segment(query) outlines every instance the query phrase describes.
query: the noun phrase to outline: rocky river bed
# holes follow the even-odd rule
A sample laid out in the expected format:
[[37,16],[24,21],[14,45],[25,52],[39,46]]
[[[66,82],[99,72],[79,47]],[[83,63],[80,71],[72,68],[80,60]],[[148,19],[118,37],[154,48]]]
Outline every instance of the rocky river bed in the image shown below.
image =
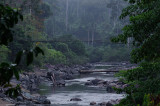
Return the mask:
[[113,86],[122,88],[126,86],[126,85],[118,81],[118,79],[114,77],[114,73],[103,73],[105,72],[96,73],[80,74],[81,69],[82,70],[109,69],[117,70],[133,68],[137,66],[131,64],[127,62],[123,62],[119,63],[114,62],[112,63],[101,63],[81,65],[66,66],[62,65],[54,65],[46,64],[45,69],[41,69],[37,68],[34,69],[34,72],[24,72],[21,76],[19,81],[17,81],[13,78],[11,82],[14,84],[21,84],[22,90],[22,95],[20,95],[15,99],[9,98],[8,96],[4,95],[4,88],[0,93],[0,98],[3,100],[13,104],[20,105],[24,105],[30,106],[40,104],[46,105],[61,106],[85,106],[92,105],[111,106],[112,104],[116,104],[126,95],[122,94],[116,94],[112,88]]

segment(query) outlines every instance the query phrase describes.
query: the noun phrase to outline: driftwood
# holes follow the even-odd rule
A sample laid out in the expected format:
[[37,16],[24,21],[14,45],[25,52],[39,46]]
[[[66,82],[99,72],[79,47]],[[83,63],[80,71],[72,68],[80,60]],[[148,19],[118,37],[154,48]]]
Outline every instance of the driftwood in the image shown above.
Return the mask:
[[87,73],[100,72],[119,72],[119,70],[113,70],[115,71],[111,70],[81,70],[80,73]]

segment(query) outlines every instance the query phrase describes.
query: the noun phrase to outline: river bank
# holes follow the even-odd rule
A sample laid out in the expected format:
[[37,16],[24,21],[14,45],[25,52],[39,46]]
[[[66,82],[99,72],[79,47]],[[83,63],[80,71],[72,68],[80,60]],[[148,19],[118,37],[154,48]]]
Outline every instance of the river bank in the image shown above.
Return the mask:
[[[74,105],[78,106],[78,105],[82,106],[89,105],[97,105],[114,104],[118,103],[120,99],[124,97],[123,95],[116,95],[112,88],[114,86],[119,86],[123,87],[124,84],[119,84],[121,83],[117,81],[117,79],[113,77],[113,73],[106,73],[94,74],[84,75],[80,74],[81,69],[82,70],[86,70],[98,68],[102,67],[104,68],[121,69],[132,68],[135,66],[125,62],[121,63],[101,63],[82,65],[84,66],[78,65],[69,66],[59,65],[54,65],[46,64],[44,69],[35,68],[33,72],[25,72],[20,75],[20,80],[16,81],[14,77],[11,82],[15,84],[21,84],[22,90],[22,95],[18,96],[16,99],[12,99],[5,95],[4,94],[4,89],[0,94],[0,98],[4,101],[6,101],[12,104],[21,105],[29,105],[40,104],[47,105],[54,104],[54,106],[59,106],[63,105],[70,106]],[[48,92],[48,94],[44,93],[45,94],[41,93],[44,92],[47,88],[47,91],[49,87],[54,92]],[[95,98],[95,101],[89,98],[93,98],[95,95],[99,95],[99,97]],[[56,82],[55,84],[53,81],[53,75],[56,78],[54,78]],[[41,86],[46,84],[47,85],[45,89]],[[89,96],[91,97],[86,96],[88,91]],[[106,95],[103,93],[112,93]],[[65,101],[65,96],[67,96],[66,100]],[[62,94],[58,93],[62,91]],[[64,101],[61,101],[63,97]],[[103,99],[105,98],[111,98],[109,99]],[[89,99],[86,102],[85,99]],[[63,103],[61,104],[57,103],[59,102]],[[78,88],[79,86],[78,91],[77,90],[77,86]],[[56,95],[54,96],[54,98],[52,94]],[[94,77],[97,76],[99,77]],[[104,79],[107,78],[106,80]],[[117,98],[114,97],[116,96]]]
[[[65,80],[73,79],[75,75],[78,75],[80,70],[84,69],[88,69],[86,68],[90,66],[87,66],[75,65],[68,67],[70,66],[58,65],[54,65],[46,64],[44,69],[34,68],[34,72],[24,72],[20,74],[20,78],[18,81],[14,78],[12,78],[11,83],[13,85],[20,84],[21,86],[22,93],[16,98],[11,98],[6,95],[5,96],[5,91],[8,89],[4,89],[0,88],[0,100],[4,102],[1,103],[9,104],[18,105],[16,106],[23,105],[30,106],[38,104],[48,105],[51,104],[50,100],[48,100],[46,96],[42,96],[39,94],[38,93],[39,89],[39,85],[42,83],[45,83],[52,84],[52,86],[65,86]],[[53,85],[53,83],[50,74],[53,75],[54,73],[56,81],[56,85]]]

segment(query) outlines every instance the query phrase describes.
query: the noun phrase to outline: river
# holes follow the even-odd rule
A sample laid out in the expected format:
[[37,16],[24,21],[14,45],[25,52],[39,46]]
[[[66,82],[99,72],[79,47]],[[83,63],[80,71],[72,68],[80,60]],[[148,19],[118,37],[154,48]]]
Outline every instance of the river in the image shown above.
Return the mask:
[[[98,79],[106,80],[108,81],[117,80],[117,78],[115,78],[113,74],[107,74],[103,72],[99,73],[93,73],[80,75],[76,77],[76,79],[71,80],[67,80],[66,83],[66,87],[54,87],[50,84],[48,84],[44,83],[40,85],[40,89],[39,93],[42,95],[45,95],[50,100],[52,105],[55,106],[89,106],[90,102],[94,102],[93,101],[97,103],[106,102],[112,100],[123,98],[124,98],[124,96],[123,94],[107,93],[106,89],[101,87],[91,86],[86,86],[85,83],[86,82],[89,80]],[[96,69],[104,69],[114,67],[116,67],[116,65],[95,65],[97,66],[93,68]],[[82,99],[82,101],[70,101],[71,98],[76,98],[74,97]]]

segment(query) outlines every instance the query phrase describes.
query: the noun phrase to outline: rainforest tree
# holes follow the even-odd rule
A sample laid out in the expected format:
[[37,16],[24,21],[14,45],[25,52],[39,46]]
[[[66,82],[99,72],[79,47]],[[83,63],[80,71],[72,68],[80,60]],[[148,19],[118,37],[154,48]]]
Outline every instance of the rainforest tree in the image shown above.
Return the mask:
[[[10,81],[14,75],[16,79],[19,80],[19,75],[21,71],[21,69],[19,65],[21,61],[22,56],[25,55],[26,59],[26,64],[29,65],[33,62],[34,55],[37,56],[38,56],[39,53],[42,53],[44,56],[44,53],[40,48],[36,46],[36,47],[20,51],[17,52],[16,57],[13,62],[9,63],[8,63],[5,61],[1,63],[0,64],[0,87],[5,88],[9,88],[6,92],[7,95],[8,93],[10,97],[11,96],[17,97],[20,92],[20,85],[14,86],[13,87],[10,83]],[[17,21],[23,20],[23,16],[20,13],[18,9],[14,9],[7,5],[0,4],[0,38],[0,46],[4,48],[4,46],[2,45],[8,46],[9,43],[13,41],[14,35],[13,30],[12,30],[14,26],[19,22]]]
[[[120,17],[122,19],[129,17],[130,23],[127,25],[121,30],[124,32],[111,40],[115,42],[120,42],[127,43],[128,39],[128,38],[132,39],[132,44],[136,47],[132,50],[131,55],[131,61],[135,63],[140,63],[139,67],[138,67],[134,69],[122,72],[119,75],[125,83],[128,83],[128,86],[125,88],[120,90],[120,89],[117,91],[123,91],[127,93],[127,97],[121,101],[120,106],[123,105],[131,106],[134,105],[134,106],[139,104],[145,106],[152,102],[152,105],[157,106],[160,102],[156,100],[159,98],[160,80],[159,75],[160,77],[160,53],[159,55],[160,49],[160,30],[159,32],[160,26],[160,0],[125,0],[129,2],[129,6],[123,9],[122,13]],[[149,98],[147,102],[146,101],[147,97]],[[148,96],[146,97],[146,95],[150,95]]]

